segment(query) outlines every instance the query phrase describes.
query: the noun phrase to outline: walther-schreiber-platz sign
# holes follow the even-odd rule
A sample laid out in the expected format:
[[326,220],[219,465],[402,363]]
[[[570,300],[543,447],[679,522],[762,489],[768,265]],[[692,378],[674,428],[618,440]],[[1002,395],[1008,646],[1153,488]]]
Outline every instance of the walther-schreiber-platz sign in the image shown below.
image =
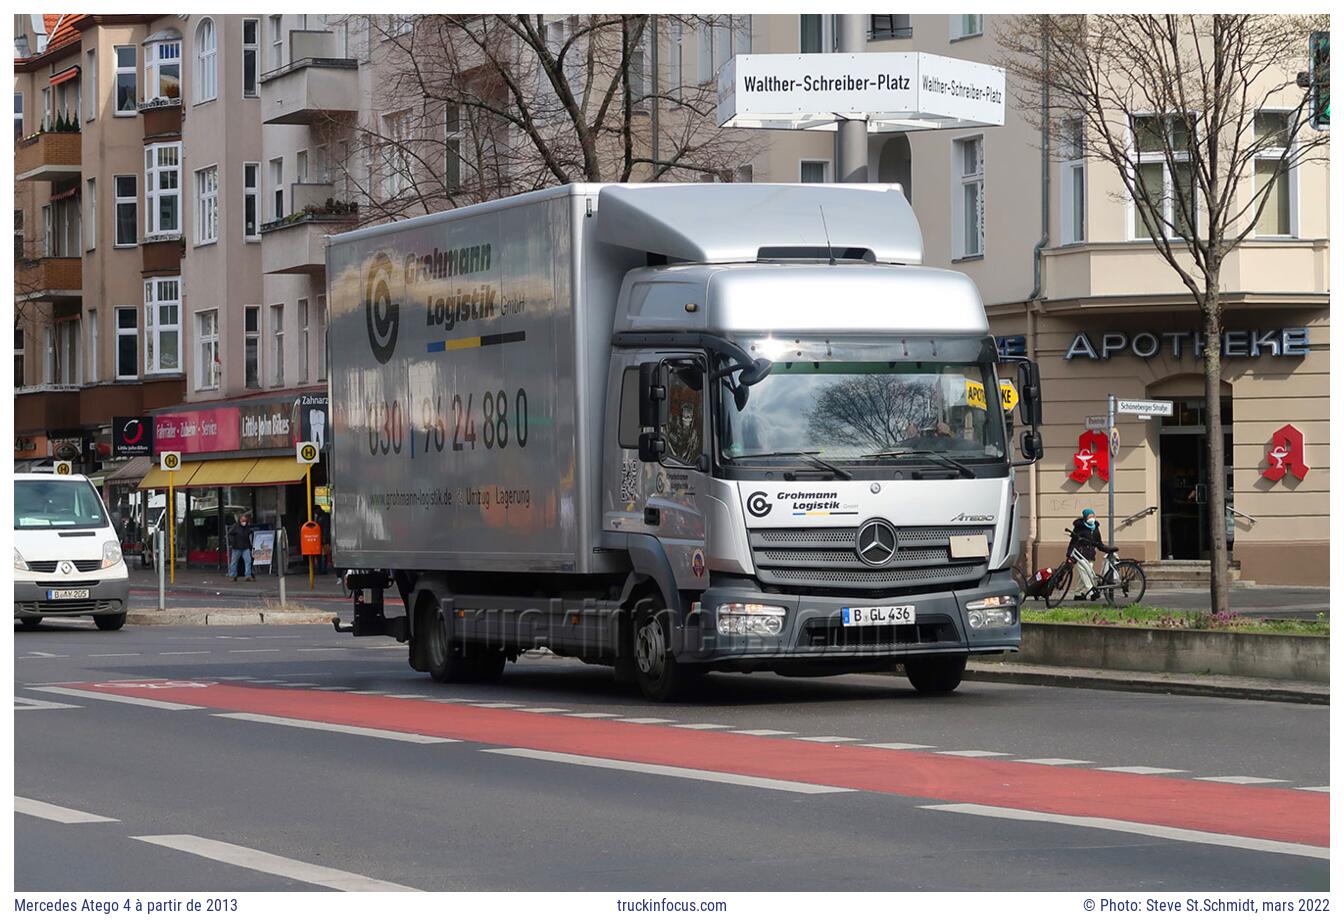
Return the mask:
[[759,54],[739,55],[730,60],[720,73],[718,121],[724,127],[833,130],[839,120],[864,119],[870,132],[1004,125],[1005,77],[1002,68],[926,53],[889,52],[885,53]]

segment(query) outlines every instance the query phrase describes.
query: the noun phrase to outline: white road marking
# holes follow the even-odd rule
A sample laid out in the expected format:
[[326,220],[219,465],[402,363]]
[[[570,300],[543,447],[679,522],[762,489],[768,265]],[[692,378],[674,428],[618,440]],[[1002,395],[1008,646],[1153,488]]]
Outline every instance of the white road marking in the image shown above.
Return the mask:
[[459,740],[426,735],[350,725],[259,714],[235,712],[236,713],[213,713],[217,717],[246,721],[364,736],[376,738],[422,744],[455,743]]
[[117,823],[118,819],[101,816],[20,796],[14,796],[14,807],[16,812],[64,824],[99,823]]
[[317,689],[329,691],[350,691],[354,688],[343,686],[319,686]]
[[1081,765],[1093,763],[1092,761],[1063,758],[1027,758],[1025,759],[1018,759],[1016,762],[1050,766],[1068,766]]
[[362,695],[385,695],[385,691],[381,690],[357,690],[351,691],[353,694]]
[[567,713],[569,717],[588,719],[594,719],[615,718],[621,715],[617,713],[591,712],[585,712],[583,713]]
[[1223,834],[1113,819],[1056,814],[973,804],[918,805],[922,809],[1018,820],[1062,824],[1123,832],[1186,842],[1214,845],[1322,859],[1329,859],[1329,848],[1265,839]]
[[134,652],[132,653],[94,653],[89,655],[88,657],[127,657],[138,656],[142,653]]
[[739,734],[754,736],[768,736],[791,735],[796,733],[789,731],[766,729],[756,729],[738,730],[734,729],[729,732]]
[[1142,775],[1153,775],[1162,774],[1181,773],[1188,772],[1184,770],[1143,766],[1122,766],[1120,767],[1106,767],[1096,768],[1102,771]]
[[177,835],[137,836],[132,839],[193,854],[209,859],[340,891],[415,891],[416,889],[340,870],[275,855],[263,851],[191,835]]
[[37,660],[60,659],[67,658],[70,656],[62,654],[40,653],[32,653],[24,656],[20,656],[15,660]]
[[209,651],[171,651],[167,652],[160,652],[159,655],[164,656],[197,655],[206,655],[213,654]]
[[1006,753],[971,749],[973,750],[958,750],[938,751],[934,752],[941,755],[973,758],[1005,757],[1010,755]]
[[[649,717],[629,717],[615,720],[621,722],[635,724],[662,724],[676,722],[672,719]],[[523,710],[526,711],[534,711],[532,710]]]
[[850,792],[855,790],[840,787],[773,779],[739,774],[619,760],[521,748],[505,748],[501,749],[485,749],[484,752],[558,763],[562,763],[623,771],[713,782],[808,794]]
[[1259,777],[1235,775],[1227,776],[1193,777],[1197,781],[1215,782],[1242,785],[1250,785],[1280,783],[1287,782],[1282,780]]
[[731,725],[711,723],[677,723],[670,727],[685,729],[696,730],[707,730],[732,729]]
[[280,652],[281,650],[276,648],[266,649],[255,649],[250,648],[246,649],[231,649],[227,651],[230,653],[257,653]]
[[1313,787],[1294,787],[1299,791],[1305,791],[1329,794],[1329,786],[1315,786]]
[[14,696],[15,711],[44,710],[77,709],[84,707],[72,704],[59,703],[54,701],[42,700]]
[[121,703],[168,710],[196,710],[204,707],[159,700],[95,692],[75,688],[61,687],[29,687],[40,692],[60,694],[89,699]]
[[388,698],[397,699],[428,699],[428,695],[424,694],[387,694]]
[[928,749],[933,746],[930,745],[894,742],[889,743],[867,743],[861,746],[889,750],[907,750]]
[[509,702],[475,702],[468,704],[478,708],[507,709],[512,708],[520,708],[524,704]]
[[526,708],[518,710],[519,712],[548,714],[555,713],[566,713],[572,711],[567,709],[554,707],[536,707],[532,708]]
[[316,684],[308,682],[286,682],[282,683],[278,683],[276,686],[288,688],[307,688],[316,687]]
[[863,739],[843,736],[813,736],[811,737],[800,737],[794,740],[798,740],[822,743],[841,743],[856,742]]
[[267,684],[279,684],[283,682],[278,679],[270,679],[248,678],[249,682]]

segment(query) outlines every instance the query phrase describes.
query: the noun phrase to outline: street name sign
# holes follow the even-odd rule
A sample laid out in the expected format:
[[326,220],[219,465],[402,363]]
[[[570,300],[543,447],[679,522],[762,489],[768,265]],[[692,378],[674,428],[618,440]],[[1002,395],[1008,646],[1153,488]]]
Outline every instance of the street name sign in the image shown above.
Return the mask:
[[1103,431],[1107,428],[1108,419],[1106,415],[1090,415],[1085,417],[1085,427],[1090,430]]
[[1150,400],[1116,399],[1116,413],[1150,416],[1156,415],[1166,417],[1173,415],[1173,402],[1166,400]]

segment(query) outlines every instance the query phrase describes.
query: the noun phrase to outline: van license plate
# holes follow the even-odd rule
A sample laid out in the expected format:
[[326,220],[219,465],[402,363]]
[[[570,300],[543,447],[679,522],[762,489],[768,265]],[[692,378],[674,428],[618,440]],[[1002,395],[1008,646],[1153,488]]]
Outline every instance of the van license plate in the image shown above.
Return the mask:
[[55,590],[48,590],[47,595],[47,600],[63,600],[88,599],[90,595],[89,589],[59,589]]
[[842,609],[843,625],[848,626],[899,625],[915,625],[915,608],[912,604],[903,606],[853,607]]

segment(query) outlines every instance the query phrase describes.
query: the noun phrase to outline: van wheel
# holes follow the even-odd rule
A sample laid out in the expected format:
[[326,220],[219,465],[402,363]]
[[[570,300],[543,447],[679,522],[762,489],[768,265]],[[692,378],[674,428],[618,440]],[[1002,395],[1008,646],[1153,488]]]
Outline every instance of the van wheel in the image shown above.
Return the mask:
[[126,613],[118,613],[120,614],[96,615],[93,618],[98,629],[104,631],[115,631],[121,629],[124,625],[126,621]]
[[636,679],[644,696],[653,702],[668,702],[684,694],[697,675],[692,668],[675,660],[671,645],[668,611],[658,609],[654,601],[646,600],[636,609],[634,621],[633,651]]
[[962,654],[953,656],[925,656],[906,658],[904,665],[907,677],[917,692],[930,695],[950,693],[956,689],[962,680],[968,657]]
[[42,616],[26,616],[20,618],[21,623],[26,627],[32,628],[37,626],[42,622],[43,618]]

